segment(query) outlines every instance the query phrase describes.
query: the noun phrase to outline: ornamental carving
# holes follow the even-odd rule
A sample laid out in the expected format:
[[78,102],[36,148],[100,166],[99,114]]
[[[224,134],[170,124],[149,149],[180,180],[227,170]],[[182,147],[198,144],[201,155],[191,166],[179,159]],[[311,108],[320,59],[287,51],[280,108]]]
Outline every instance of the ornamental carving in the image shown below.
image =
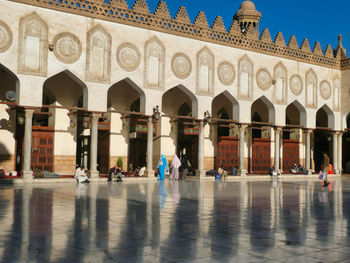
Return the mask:
[[299,95],[300,95],[303,90],[303,85],[301,77],[298,75],[293,75],[290,79],[290,89],[294,95],[298,96]]
[[48,43],[48,27],[44,20],[40,17],[34,12],[22,18],[19,23],[18,64],[18,73],[25,74],[40,76],[47,76]]
[[54,48],[53,52],[57,59],[63,63],[67,64],[71,64],[75,62],[80,58],[82,50],[81,44],[78,38],[74,35],[70,33],[66,32],[59,34],[55,36],[53,43],[54,44]]
[[213,94],[214,86],[214,56],[212,52],[206,47],[203,47],[197,54],[197,86],[196,91],[198,95],[211,95]]
[[247,55],[245,55],[239,60],[238,65],[238,99],[249,100],[252,98],[253,94],[254,68],[253,63]]
[[144,80],[145,88],[160,89],[164,89],[165,79],[165,47],[161,41],[157,37],[153,37],[145,43],[145,57],[144,64],[145,62],[144,73]]
[[0,53],[4,52],[9,49],[12,43],[13,38],[12,33],[10,29],[7,24],[0,20]]
[[139,66],[140,64],[141,56],[139,51],[136,46],[130,43],[125,43],[121,45],[120,45],[117,51],[117,61],[120,67],[125,70],[129,72],[136,70]]
[[218,69],[218,77],[221,83],[227,86],[232,85],[232,84],[234,81],[235,77],[235,73],[234,68],[232,64],[228,62],[223,62],[219,64]]
[[306,87],[306,106],[309,107],[315,108],[317,105],[317,77],[315,73],[311,68],[306,74],[306,81],[305,85]]
[[192,68],[191,60],[190,59],[186,54],[182,53],[178,53],[173,56],[171,66],[172,66],[172,70],[175,76],[180,79],[186,79],[191,74]]
[[111,37],[105,29],[101,25],[97,25],[92,29],[88,31],[87,36],[87,45],[86,68],[86,80],[88,81],[108,83],[110,82],[111,60]]
[[331,96],[332,92],[331,87],[328,81],[323,81],[320,85],[320,93],[323,99],[328,100]]
[[260,69],[257,74],[257,82],[258,86],[261,90],[266,91],[270,88],[272,84],[272,80],[271,75],[266,69]]

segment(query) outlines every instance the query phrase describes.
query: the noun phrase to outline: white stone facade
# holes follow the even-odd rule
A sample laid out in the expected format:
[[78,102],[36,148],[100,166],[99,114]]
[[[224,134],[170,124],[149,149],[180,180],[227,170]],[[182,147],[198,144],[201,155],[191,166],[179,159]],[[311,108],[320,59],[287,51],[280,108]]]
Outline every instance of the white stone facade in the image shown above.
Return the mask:
[[[305,158],[305,136],[301,129],[315,129],[317,111],[323,107],[328,115],[327,128],[333,131],[344,132],[347,127],[346,118],[350,111],[349,97],[350,77],[350,70],[342,70],[231,47],[121,24],[9,1],[0,0],[0,65],[18,80],[15,87],[17,98],[16,103],[20,106],[41,108],[45,89],[56,97],[49,110],[52,114],[50,118],[55,132],[54,139],[55,171],[61,174],[70,174],[74,169],[77,145],[76,134],[69,121],[78,121],[67,114],[70,107],[78,107],[78,98],[83,95],[82,107],[88,112],[103,114],[110,122],[110,139],[109,162],[112,166],[118,157],[122,157],[126,166],[129,148],[128,120],[122,118],[122,111],[131,111],[130,106],[139,96],[140,100],[139,112],[150,117],[153,113],[153,108],[159,105],[162,114],[154,141],[153,149],[154,163],[163,152],[169,158],[176,153],[176,137],[172,128],[171,115],[178,115],[178,108],[186,101],[192,109],[192,117],[203,120],[206,110],[215,118],[220,107],[213,104],[215,98],[223,93],[231,104],[230,118],[238,123],[249,125],[252,121],[251,111],[253,103],[261,98],[269,110],[266,121],[275,127],[287,127],[286,116],[287,107],[294,102],[300,113],[299,134],[301,163]],[[0,134],[0,164],[10,170],[16,154],[16,141],[14,128],[0,125]],[[213,168],[216,154],[215,138],[211,136],[210,124],[204,127],[204,165],[206,170]],[[251,150],[249,128],[247,128],[244,150],[245,169],[249,170],[249,159]],[[6,112],[7,105],[0,105],[0,119],[8,121],[12,116]],[[274,132],[270,130],[271,142],[271,159],[275,159]],[[0,88],[11,88],[8,80],[0,77]],[[174,94],[165,100],[165,93],[176,87]],[[64,76],[54,77],[65,71]],[[224,104],[221,100],[215,103]],[[1,100],[5,101],[2,93]],[[86,136],[90,135],[87,129]]]

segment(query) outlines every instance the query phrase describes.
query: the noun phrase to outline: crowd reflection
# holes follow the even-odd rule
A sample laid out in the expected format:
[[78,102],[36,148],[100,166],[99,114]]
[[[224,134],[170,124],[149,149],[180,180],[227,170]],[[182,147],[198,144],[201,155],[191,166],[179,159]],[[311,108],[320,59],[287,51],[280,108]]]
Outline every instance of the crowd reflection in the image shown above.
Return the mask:
[[156,259],[160,262],[171,260],[190,260],[202,257],[215,258],[220,257],[221,261],[228,261],[238,255],[240,250],[250,250],[257,254],[265,254],[276,246],[303,246],[312,239],[321,246],[334,241],[339,242],[339,232],[345,233],[343,242],[348,243],[350,239],[350,208],[347,204],[350,200],[349,190],[350,180],[339,179],[334,181],[331,188],[324,189],[319,181],[281,182],[276,180],[259,182],[249,181],[227,183],[209,182],[180,182],[176,181],[148,182],[136,184],[105,184],[49,186],[1,187],[0,192],[0,210],[1,236],[0,256],[1,262],[18,262],[22,261],[45,262],[78,262],[118,260],[123,259],[128,262],[141,262],[147,259]]

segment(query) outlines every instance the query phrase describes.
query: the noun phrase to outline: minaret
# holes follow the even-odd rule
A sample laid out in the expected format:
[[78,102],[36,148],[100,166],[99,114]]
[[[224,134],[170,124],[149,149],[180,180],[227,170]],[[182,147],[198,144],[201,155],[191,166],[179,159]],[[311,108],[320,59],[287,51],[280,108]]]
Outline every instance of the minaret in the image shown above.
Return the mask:
[[252,26],[258,31],[259,31],[259,22],[262,15],[261,12],[257,11],[253,2],[249,0],[245,0],[240,6],[240,8],[238,12],[234,15],[233,20],[238,22],[241,28],[242,33],[243,33],[247,32],[248,28]]

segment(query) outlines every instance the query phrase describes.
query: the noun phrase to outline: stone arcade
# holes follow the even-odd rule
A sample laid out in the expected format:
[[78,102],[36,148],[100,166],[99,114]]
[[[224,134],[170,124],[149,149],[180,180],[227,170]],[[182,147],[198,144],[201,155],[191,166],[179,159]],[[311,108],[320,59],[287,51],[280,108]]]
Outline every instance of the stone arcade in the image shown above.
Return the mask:
[[[131,9],[124,0],[101,1],[57,0],[0,0],[0,167],[8,171],[20,171],[25,180],[31,180],[33,171],[49,171],[64,175],[72,175],[76,164],[88,166],[92,178],[106,174],[109,168],[122,158],[125,170],[128,166],[147,166],[146,176],[153,177],[155,164],[161,153],[170,159],[175,154],[186,152],[198,177],[222,162],[227,169],[238,167],[240,175],[266,173],[270,165],[287,173],[294,163],[300,163],[309,171],[319,171],[321,152],[329,152],[335,172],[340,174],[350,160],[350,63],[340,37],[338,46],[333,50],[329,45],[324,51],[318,42],[311,48],[306,38],[300,47],[294,35],[287,45],[281,32],[272,40],[268,28],[259,33],[260,14],[250,0],[244,1],[235,15],[230,30],[226,29],[220,16],[210,27],[204,13],[200,12],[192,24],[185,8],[180,7],[175,17],[171,18],[166,3],[160,0],[155,13],[151,14],[145,0],[136,0]],[[5,98],[9,91],[16,92],[16,99]]]

